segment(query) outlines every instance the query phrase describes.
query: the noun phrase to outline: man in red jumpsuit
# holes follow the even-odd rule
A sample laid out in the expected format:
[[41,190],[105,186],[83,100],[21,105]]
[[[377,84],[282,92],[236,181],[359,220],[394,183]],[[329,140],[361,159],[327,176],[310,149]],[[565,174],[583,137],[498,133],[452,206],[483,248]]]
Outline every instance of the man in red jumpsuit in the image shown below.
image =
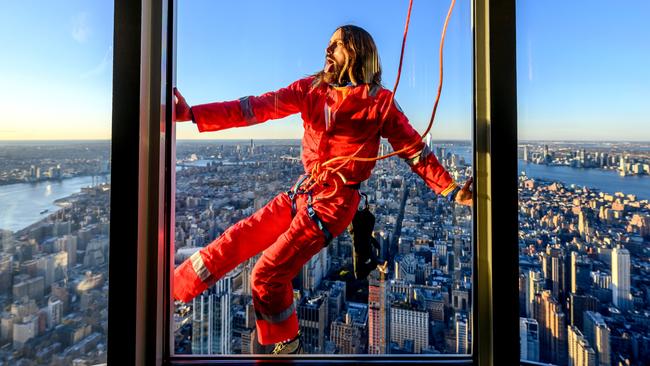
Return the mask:
[[273,353],[296,353],[300,351],[299,325],[294,304],[292,281],[304,264],[351,223],[359,204],[358,185],[370,176],[374,162],[350,161],[336,173],[320,177],[321,183],[314,186],[308,183],[317,177],[308,176],[316,166],[336,157],[353,155],[362,146],[356,157],[377,157],[381,137],[385,137],[396,151],[412,146],[400,155],[434,192],[462,204],[471,205],[472,195],[468,183],[461,189],[428,149],[395,102],[391,103],[392,92],[382,87],[378,53],[372,37],[362,28],[350,25],[337,28],[326,50],[326,62],[323,70],[277,91],[232,101],[189,106],[177,90],[176,117],[178,121],[193,120],[201,132],[248,126],[297,113],[303,118],[302,159],[306,173],[289,192],[279,194],[260,210],[229,228],[219,237],[176,268],[173,281],[173,297],[186,303],[201,293],[242,262],[263,251],[251,274],[253,302],[257,317],[256,323],[258,339],[261,344],[277,344]]

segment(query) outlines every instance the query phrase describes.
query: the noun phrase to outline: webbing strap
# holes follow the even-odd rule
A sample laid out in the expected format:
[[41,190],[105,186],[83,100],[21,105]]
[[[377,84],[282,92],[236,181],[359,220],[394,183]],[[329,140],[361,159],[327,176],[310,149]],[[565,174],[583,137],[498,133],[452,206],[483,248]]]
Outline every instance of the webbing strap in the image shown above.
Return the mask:
[[310,218],[315,222],[318,227],[323,233],[325,237],[325,246],[328,246],[331,241],[332,241],[333,237],[331,233],[327,228],[322,220],[318,216],[312,205],[312,195],[310,191],[308,194],[308,198],[307,211]]
[[309,176],[308,174],[303,174],[289,191],[286,192],[288,196],[291,201],[291,211],[292,217],[294,217],[297,211],[297,209],[295,197],[297,194],[304,193],[304,192],[300,190],[300,187]]

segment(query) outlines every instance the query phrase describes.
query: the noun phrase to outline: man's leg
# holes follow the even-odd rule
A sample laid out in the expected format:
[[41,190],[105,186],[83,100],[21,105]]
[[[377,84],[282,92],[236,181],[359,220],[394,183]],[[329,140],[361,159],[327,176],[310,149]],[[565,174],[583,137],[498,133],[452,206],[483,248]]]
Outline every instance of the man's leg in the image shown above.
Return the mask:
[[[256,321],[258,338],[260,344],[266,345],[285,341],[294,338],[298,332],[299,326],[293,299],[292,280],[307,261],[324,247],[325,241],[324,234],[309,216],[305,207],[305,197],[301,196],[298,200],[298,211],[287,231],[279,237],[277,241],[266,250],[254,267],[251,278],[253,301],[257,317]],[[334,237],[340,234],[351,221],[358,204],[358,192],[346,192],[341,196],[328,203],[319,203],[314,206],[318,214]]]
[[249,217],[240,221],[229,228],[221,235],[211,243],[194,254],[174,270],[173,289],[173,295],[175,299],[188,302],[198,295],[239,264],[260,252],[275,242],[280,235],[287,230],[291,222],[291,201],[285,193],[281,193],[272,200],[265,206]]

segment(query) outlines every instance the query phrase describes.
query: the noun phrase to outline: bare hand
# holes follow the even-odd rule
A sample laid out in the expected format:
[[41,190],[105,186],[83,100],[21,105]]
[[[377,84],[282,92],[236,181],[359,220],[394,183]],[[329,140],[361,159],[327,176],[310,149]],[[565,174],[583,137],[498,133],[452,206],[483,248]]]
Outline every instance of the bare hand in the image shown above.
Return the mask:
[[191,121],[193,118],[191,108],[179,91],[174,87],[175,103],[175,122]]
[[455,198],[456,203],[468,206],[472,206],[473,200],[473,193],[471,189],[472,187],[473,177],[470,177],[466,182],[461,189],[457,194]]

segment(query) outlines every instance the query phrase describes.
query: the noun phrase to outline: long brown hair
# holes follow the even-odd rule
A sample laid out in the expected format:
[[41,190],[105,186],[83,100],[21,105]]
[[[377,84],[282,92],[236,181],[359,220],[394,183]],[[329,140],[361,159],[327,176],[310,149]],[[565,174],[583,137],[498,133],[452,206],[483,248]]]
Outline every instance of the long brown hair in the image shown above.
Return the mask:
[[[360,27],[352,25],[345,25],[336,29],[334,33],[340,29],[342,33],[342,39],[350,57],[346,62],[345,66],[341,69],[337,79],[338,83],[342,84],[349,81],[355,84],[362,84],[360,83],[381,85],[381,68],[379,56],[375,43],[371,35],[367,31]],[[314,84],[317,85],[324,82],[325,71],[321,70],[315,74]]]

